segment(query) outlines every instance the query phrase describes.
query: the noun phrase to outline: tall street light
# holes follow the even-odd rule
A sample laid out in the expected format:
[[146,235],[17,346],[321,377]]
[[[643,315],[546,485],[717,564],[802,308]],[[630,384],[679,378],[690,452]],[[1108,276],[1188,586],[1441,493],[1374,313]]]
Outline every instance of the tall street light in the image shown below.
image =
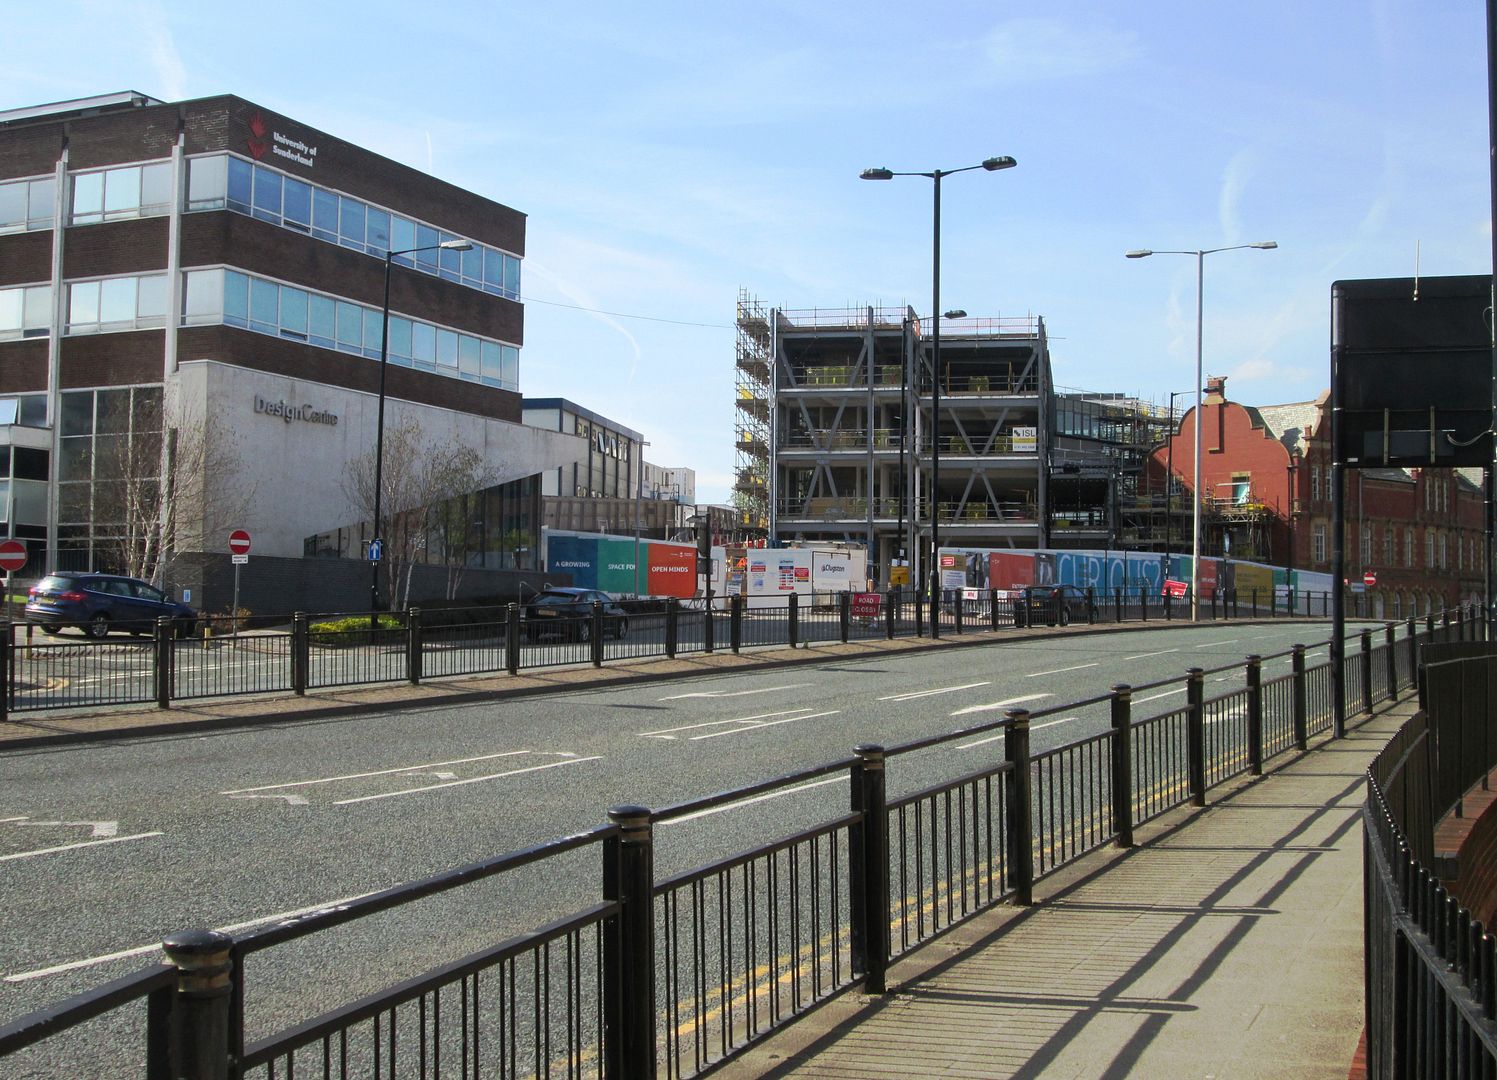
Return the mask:
[[384,284],[380,354],[374,482],[373,537],[371,543],[378,545],[371,560],[371,588],[370,613],[371,629],[377,628],[377,614],[379,610],[379,594],[378,590],[380,563],[385,557],[381,535],[382,517],[382,475],[384,418],[385,414],[391,270],[394,258],[428,250],[468,251],[473,247],[472,243],[465,239],[455,239],[437,244],[386,252],[384,260]]
[[932,638],[939,637],[939,607],[941,598],[939,553],[939,407],[942,372],[940,357],[940,321],[936,314],[940,312],[940,187],[943,176],[980,169],[991,172],[1012,168],[1017,164],[1012,156],[994,156],[976,165],[947,170],[896,172],[883,167],[865,169],[859,176],[865,180],[890,180],[897,176],[923,176],[933,180],[934,197],[933,212],[933,242],[932,361],[933,381],[932,404],[932,490],[930,590],[932,619],[931,624]]
[[1163,250],[1143,249],[1131,250],[1125,253],[1127,258],[1140,259],[1156,254],[1178,254],[1195,256],[1197,263],[1197,333],[1194,428],[1192,558],[1190,587],[1191,609],[1191,621],[1199,621],[1199,579],[1201,528],[1201,461],[1203,357],[1203,278],[1204,256],[1219,252],[1252,248],[1264,250],[1276,249],[1278,245],[1273,240],[1209,249],[1187,250]]
[[1170,431],[1168,439],[1167,461],[1166,506],[1166,529],[1165,550],[1166,558],[1165,571],[1167,577],[1170,566],[1170,558],[1172,554],[1173,528],[1173,495],[1172,490],[1174,482],[1173,461],[1173,441],[1176,435],[1175,410],[1175,398],[1191,393],[1188,391],[1169,392],[1169,417]]

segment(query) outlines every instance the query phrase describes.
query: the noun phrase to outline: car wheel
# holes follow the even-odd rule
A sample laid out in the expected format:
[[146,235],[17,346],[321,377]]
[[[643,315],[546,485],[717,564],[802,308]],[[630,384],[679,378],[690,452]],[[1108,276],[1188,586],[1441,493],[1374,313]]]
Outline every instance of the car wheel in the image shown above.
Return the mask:
[[102,639],[108,635],[110,628],[110,621],[108,616],[101,612],[91,618],[86,631],[91,638]]
[[623,640],[626,635],[628,627],[628,622],[627,618],[619,617],[616,623],[616,630],[615,637],[619,640]]
[[1070,614],[1068,608],[1062,607],[1059,613],[1059,623],[1062,627],[1068,625],[1070,621]]
[[55,636],[60,633],[61,627],[53,625],[42,624],[41,629],[43,633],[49,636]]

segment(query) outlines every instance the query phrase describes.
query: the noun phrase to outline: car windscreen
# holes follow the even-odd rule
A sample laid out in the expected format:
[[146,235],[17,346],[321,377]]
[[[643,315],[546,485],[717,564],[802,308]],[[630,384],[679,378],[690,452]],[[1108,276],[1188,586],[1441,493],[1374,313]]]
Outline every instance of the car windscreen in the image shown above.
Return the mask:
[[582,598],[572,594],[544,593],[536,597],[533,603],[543,606],[562,606],[575,604],[583,602]]
[[39,582],[36,588],[38,592],[48,592],[69,591],[75,588],[76,584],[75,579],[61,576],[47,576]]

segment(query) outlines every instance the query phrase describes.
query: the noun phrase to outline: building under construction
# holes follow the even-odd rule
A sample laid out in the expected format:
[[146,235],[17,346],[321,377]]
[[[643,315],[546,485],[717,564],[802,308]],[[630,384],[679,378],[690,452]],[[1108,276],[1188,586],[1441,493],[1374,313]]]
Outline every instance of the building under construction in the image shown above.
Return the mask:
[[942,320],[938,381],[933,327],[909,308],[770,309],[742,291],[738,303],[735,443],[737,447],[736,503],[744,526],[761,524],[771,542],[838,541],[865,544],[878,583],[905,580],[925,582],[933,513],[937,513],[942,548],[1130,548],[1164,550],[1174,518],[1188,519],[1189,507],[1147,487],[1144,462],[1150,449],[1164,441],[1170,421],[1159,408],[1124,396],[1055,390],[1044,322],[1038,317]]

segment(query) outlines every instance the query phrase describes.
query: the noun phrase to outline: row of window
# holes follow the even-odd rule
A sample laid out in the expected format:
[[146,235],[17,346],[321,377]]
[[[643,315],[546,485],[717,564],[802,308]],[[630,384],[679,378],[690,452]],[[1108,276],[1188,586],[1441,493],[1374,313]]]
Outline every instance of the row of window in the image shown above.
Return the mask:
[[53,177],[0,183],[0,234],[51,228],[55,210],[56,184]]
[[[189,325],[223,323],[274,336],[377,359],[381,351],[382,310],[225,269],[188,271],[183,323]],[[388,362],[514,391],[519,390],[519,348],[391,314],[389,324]]]
[[228,209],[383,259],[387,252],[426,249],[394,257],[395,263],[472,288],[518,301],[520,295],[520,258],[475,242],[467,251],[440,249],[438,245],[463,238],[368,203],[291,177],[271,168],[225,154],[191,159],[189,170],[187,210]]
[[[228,209],[383,259],[388,252],[430,248],[394,258],[398,264],[491,294],[519,300],[521,259],[477,242],[467,251],[439,249],[439,245],[461,238],[420,222],[231,155],[220,154],[190,159],[186,210],[193,211]],[[77,173],[71,177],[66,220],[71,226],[166,214],[173,203],[171,163],[163,161]],[[51,228],[57,187],[52,177],[0,183],[0,233]]]
[[164,326],[166,321],[167,274],[153,274],[74,283],[67,285],[68,303],[65,332],[72,335]]
[[[1449,534],[1426,528],[1425,537],[1424,568],[1446,570],[1450,568]],[[1481,557],[1478,540],[1468,545],[1464,534],[1456,533],[1456,569],[1462,571],[1478,569]],[[1321,521],[1312,526],[1311,558],[1315,563],[1323,563],[1328,560],[1327,547],[1328,540],[1327,525]],[[1382,566],[1391,568],[1395,566],[1397,539],[1395,527],[1384,528],[1382,550]],[[1362,525],[1360,539],[1361,565],[1370,565],[1373,560],[1374,528],[1370,525]],[[1403,533],[1402,566],[1411,569],[1415,564],[1416,541],[1414,528],[1406,528]]]
[[44,336],[49,332],[51,318],[51,285],[40,285],[0,289],[0,338]]

